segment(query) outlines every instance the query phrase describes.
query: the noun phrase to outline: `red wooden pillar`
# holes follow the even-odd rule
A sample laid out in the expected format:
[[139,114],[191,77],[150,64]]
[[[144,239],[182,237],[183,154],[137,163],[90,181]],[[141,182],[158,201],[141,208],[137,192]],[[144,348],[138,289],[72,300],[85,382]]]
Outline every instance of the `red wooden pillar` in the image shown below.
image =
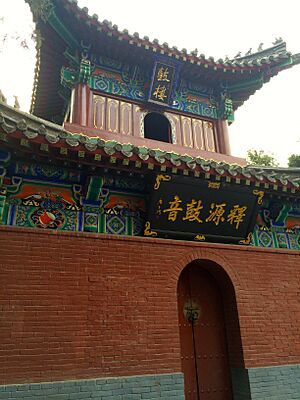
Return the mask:
[[231,155],[231,152],[229,138],[227,121],[225,120],[218,120],[217,123],[217,130],[218,144],[219,152],[223,154],[230,155]]
[[71,123],[77,124],[83,126],[92,126],[93,112],[93,94],[90,89],[88,85],[84,84],[79,84],[75,87],[74,91],[72,108],[71,119]]

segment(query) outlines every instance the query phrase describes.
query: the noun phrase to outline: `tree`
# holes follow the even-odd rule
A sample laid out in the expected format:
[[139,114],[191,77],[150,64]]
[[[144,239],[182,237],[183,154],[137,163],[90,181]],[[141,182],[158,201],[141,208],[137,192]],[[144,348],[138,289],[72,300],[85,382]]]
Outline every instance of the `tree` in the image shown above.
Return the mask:
[[31,27],[31,33],[28,33],[26,37],[21,34],[16,30],[12,30],[8,23],[3,16],[0,19],[0,53],[4,53],[5,47],[10,45],[15,44],[26,50],[30,50],[33,46],[36,41],[36,33],[33,27]]
[[273,155],[269,155],[267,154],[262,150],[258,151],[254,149],[251,149],[247,151],[247,160],[249,164],[260,166],[277,167],[279,164]]
[[299,167],[300,169],[300,154],[296,155],[298,154],[292,154],[288,159],[288,166],[291,167]]

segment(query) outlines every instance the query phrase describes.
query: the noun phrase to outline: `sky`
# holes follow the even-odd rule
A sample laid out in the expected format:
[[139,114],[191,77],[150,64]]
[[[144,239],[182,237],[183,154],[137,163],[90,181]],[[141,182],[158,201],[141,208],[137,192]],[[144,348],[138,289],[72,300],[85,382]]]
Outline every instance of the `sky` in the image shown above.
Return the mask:
[[[223,59],[227,55],[232,59],[240,50],[244,55],[251,47],[253,53],[262,41],[265,49],[270,47],[275,38],[282,37],[287,43],[287,49],[293,53],[300,53],[299,0],[250,0],[216,0],[212,1],[194,0],[179,1],[175,0],[152,0],[147,2],[140,0],[111,0],[107,1],[93,0],[78,0],[79,7],[88,7],[90,15],[97,14],[100,21],[106,19],[119,26],[121,30],[127,28],[131,34],[138,32],[141,37],[145,35],[152,40],[157,38],[160,43],[166,42],[171,46],[176,46],[180,49],[185,48],[189,51],[198,48],[198,53]],[[248,149],[262,150],[274,156],[282,166],[286,166],[289,154],[300,154],[300,64],[275,76],[238,109],[235,114],[235,121],[229,128],[232,155],[245,157]],[[28,5],[22,0],[1,0],[0,8],[0,88],[7,98],[9,104],[13,105],[13,96],[17,94],[22,111],[29,111],[35,64],[35,45],[29,38],[34,27]],[[19,46],[23,39],[27,39],[28,49]]]

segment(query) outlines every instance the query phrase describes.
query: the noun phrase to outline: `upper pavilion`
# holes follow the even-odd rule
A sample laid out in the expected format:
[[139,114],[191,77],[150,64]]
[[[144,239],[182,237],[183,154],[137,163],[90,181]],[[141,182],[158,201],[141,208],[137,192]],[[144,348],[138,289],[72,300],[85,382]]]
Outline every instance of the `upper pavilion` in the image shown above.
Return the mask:
[[232,59],[218,59],[170,46],[155,39],[151,42],[147,36],[141,38],[138,33],[131,34],[106,20],[100,22],[97,15],[90,16],[87,8],[79,8],[76,0],[25,0],[29,4],[36,24],[37,58],[31,108],[31,113],[37,117],[63,125],[67,131],[124,143],[170,152],[231,163],[245,164],[244,160],[230,156],[230,147],[226,125],[233,121],[235,111],[257,90],[279,72],[300,63],[300,54],[291,54],[281,38],[275,40],[272,47],[265,49],[260,46],[255,53],[238,54]]

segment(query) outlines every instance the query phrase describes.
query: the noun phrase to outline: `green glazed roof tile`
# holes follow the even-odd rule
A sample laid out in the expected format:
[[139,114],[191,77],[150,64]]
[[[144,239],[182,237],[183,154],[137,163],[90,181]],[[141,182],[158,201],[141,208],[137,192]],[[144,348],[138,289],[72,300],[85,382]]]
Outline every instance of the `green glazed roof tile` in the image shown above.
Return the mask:
[[87,151],[92,152],[101,149],[109,156],[116,154],[120,158],[130,158],[136,153],[143,163],[154,158],[158,163],[163,165],[166,161],[170,161],[174,167],[179,167],[188,173],[188,170],[193,170],[199,166],[206,173],[214,174],[218,177],[228,174],[240,180],[247,179],[255,182],[259,186],[261,182],[268,182],[272,183],[273,187],[282,187],[285,191],[289,188],[298,192],[300,185],[300,168],[280,168],[253,166],[253,165],[242,167],[238,165],[231,165],[224,162],[218,162],[197,157],[193,157],[187,154],[179,154],[158,149],[152,149],[145,146],[138,147],[129,143],[124,144],[111,140],[106,140],[96,137],[91,137],[78,133],[74,134],[65,130],[60,126],[38,118],[15,109],[3,103],[0,103],[0,129],[4,134],[0,139],[7,142],[14,133],[18,133],[17,138],[21,134],[33,143],[37,140],[39,136],[46,138],[50,146],[53,144],[64,146],[68,145],[75,149],[83,143]]

